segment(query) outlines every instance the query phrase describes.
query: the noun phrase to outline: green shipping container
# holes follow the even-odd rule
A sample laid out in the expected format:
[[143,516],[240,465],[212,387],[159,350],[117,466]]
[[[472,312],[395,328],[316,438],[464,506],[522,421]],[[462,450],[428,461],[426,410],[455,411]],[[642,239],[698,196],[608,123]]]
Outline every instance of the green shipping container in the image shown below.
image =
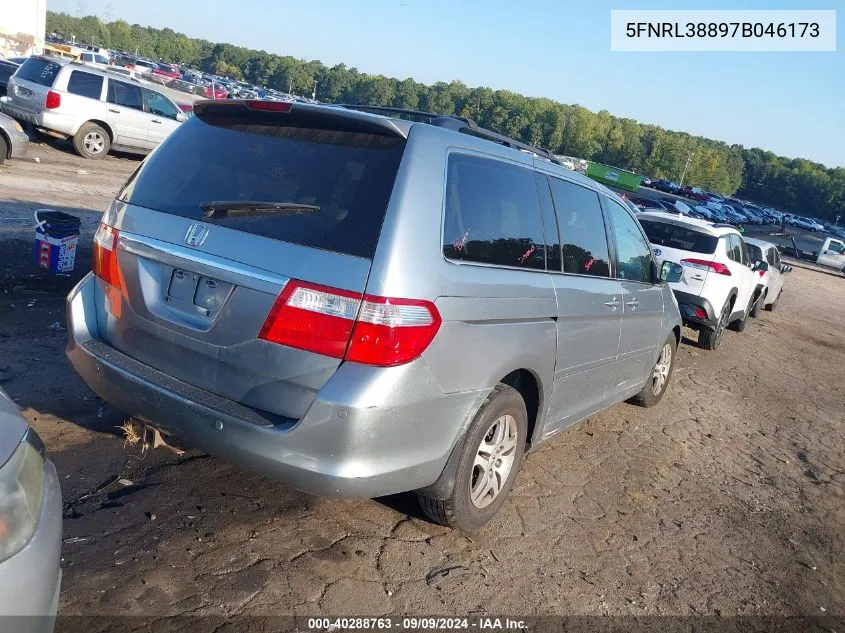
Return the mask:
[[642,177],[632,172],[594,162],[590,162],[586,171],[587,176],[601,183],[634,192],[640,187]]

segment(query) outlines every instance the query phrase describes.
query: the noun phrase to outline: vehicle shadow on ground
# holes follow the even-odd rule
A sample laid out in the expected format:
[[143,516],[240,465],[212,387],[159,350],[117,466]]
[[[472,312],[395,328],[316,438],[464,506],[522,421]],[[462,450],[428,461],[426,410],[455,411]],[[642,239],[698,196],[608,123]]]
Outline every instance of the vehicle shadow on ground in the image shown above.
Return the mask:
[[[72,139],[61,139],[39,132],[30,126],[26,131],[32,143],[37,144],[41,143],[64,153],[70,154],[78,157],[79,155],[74,148]],[[118,158],[130,160],[137,162],[143,159],[144,155],[133,154],[115,150],[111,150],[108,155]]]

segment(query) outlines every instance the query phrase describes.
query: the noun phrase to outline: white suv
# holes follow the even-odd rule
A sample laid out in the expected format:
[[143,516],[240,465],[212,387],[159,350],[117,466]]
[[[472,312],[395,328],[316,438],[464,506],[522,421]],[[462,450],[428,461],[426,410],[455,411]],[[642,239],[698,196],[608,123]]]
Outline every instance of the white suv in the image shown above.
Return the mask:
[[179,106],[164,95],[135,81],[128,81],[114,73],[85,64],[40,56],[34,56],[27,59],[8,81],[7,96],[0,100],[0,111],[19,120],[29,123],[56,136],[71,138],[77,153],[86,158],[102,158],[113,148],[134,153],[147,153],[157,146],[187,118]]
[[679,280],[670,282],[686,326],[699,331],[699,347],[710,350],[716,349],[720,345],[726,326],[740,332],[745,328],[746,320],[754,305],[759,277],[755,272],[760,264],[752,261],[740,233],[732,226],[661,212],[645,212],[637,216],[651,243],[659,267],[666,261],[682,266]]

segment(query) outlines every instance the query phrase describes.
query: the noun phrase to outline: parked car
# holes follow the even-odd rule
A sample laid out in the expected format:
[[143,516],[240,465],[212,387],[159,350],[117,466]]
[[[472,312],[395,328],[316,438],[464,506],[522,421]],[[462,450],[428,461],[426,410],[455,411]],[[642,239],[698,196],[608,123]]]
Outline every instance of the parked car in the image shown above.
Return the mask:
[[323,496],[367,498],[416,489],[426,515],[443,524],[473,530],[489,520],[503,503],[527,450],[597,411],[627,399],[650,407],[665,394],[680,336],[681,318],[668,285],[662,282],[645,235],[634,216],[613,192],[510,139],[522,152],[494,141],[503,138],[471,125],[472,135],[456,131],[465,121],[439,118],[432,124],[385,117],[348,108],[263,101],[199,101],[191,118],[142,164],[104,216],[94,239],[94,270],[68,295],[69,360],[88,385],[109,403],[182,442],[262,472],[300,490]]
[[0,164],[4,163],[6,159],[23,157],[29,149],[29,138],[19,123],[9,116],[0,113]]
[[808,230],[813,231],[818,231],[816,223],[807,218],[801,216],[793,215],[788,221],[791,225]]
[[103,158],[112,148],[135,153],[145,153],[155,148],[185,120],[186,116],[172,100],[151,88],[118,78],[112,72],[76,63],[40,56],[35,56],[28,59],[9,80],[9,94],[0,101],[0,110],[16,119],[30,123],[53,134],[70,137],[77,152],[85,158]]
[[159,68],[159,65],[151,60],[144,58],[136,57],[131,60],[130,68],[133,68],[142,72],[151,73]]
[[6,95],[8,79],[16,72],[20,65],[20,63],[6,59],[0,59],[0,96]]
[[667,206],[662,202],[654,199],[643,197],[632,196],[629,199],[638,209],[643,210],[653,209],[654,210],[666,210]]
[[[757,317],[761,308],[771,311],[775,308],[783,289],[784,275],[792,270],[791,266],[781,263],[779,251],[776,245],[766,241],[752,238],[743,237],[751,258],[755,263],[759,280],[757,281],[756,298],[749,316]],[[766,263],[765,267],[759,263]]]
[[182,74],[178,67],[173,65],[157,62],[157,68],[152,69],[152,73],[155,74],[174,79],[181,79]]
[[663,191],[667,193],[674,193],[678,190],[678,186],[674,182],[663,180],[658,180],[653,182],[652,187],[653,188]]
[[88,65],[100,68],[107,68],[110,64],[110,58],[106,55],[88,51],[81,53],[79,61]]
[[831,237],[825,239],[820,249],[816,258],[816,264],[823,266],[833,268],[840,270],[845,274],[845,241]]
[[[60,561],[62,530],[62,507],[60,486],[55,467],[47,457],[40,438],[21,416],[15,403],[0,388],[0,528],[0,619],[6,622],[3,630],[51,631],[57,610],[61,579]],[[29,616],[24,619],[8,616]]]
[[699,347],[713,351],[720,346],[725,328],[729,327],[740,332],[744,330],[747,317],[752,309],[758,276],[740,233],[732,227],[696,219],[656,212],[639,214],[638,219],[648,237],[659,265],[666,261],[683,266],[683,273],[678,281],[670,284],[675,294],[685,324],[699,331]]

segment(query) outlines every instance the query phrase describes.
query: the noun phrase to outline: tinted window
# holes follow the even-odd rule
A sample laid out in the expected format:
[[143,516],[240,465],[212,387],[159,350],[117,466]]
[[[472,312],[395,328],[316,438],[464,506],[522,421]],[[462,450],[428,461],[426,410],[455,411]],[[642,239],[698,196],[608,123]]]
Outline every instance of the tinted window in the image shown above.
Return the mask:
[[14,64],[4,63],[0,59],[0,85],[4,85],[7,84],[8,79],[18,68],[18,66]]
[[147,103],[147,110],[152,114],[169,118],[176,119],[178,111],[176,107],[167,99],[162,95],[152,90],[144,89],[144,93]]
[[[267,125],[253,126],[241,121],[225,125],[209,125],[195,116],[175,131],[142,165],[120,195],[122,200],[148,208],[284,241],[365,257],[373,255],[404,147],[403,139],[368,134]],[[317,210],[276,214],[236,215],[208,219],[199,205],[212,201],[239,201],[291,203],[317,206]]]
[[746,247],[751,261],[759,261],[757,260],[765,261],[765,257],[761,248],[755,245],[746,243]]
[[126,83],[110,79],[109,82],[107,98],[108,102],[125,107],[134,109],[143,110],[143,105],[142,92],[139,86]]
[[52,87],[56,77],[61,67],[61,64],[35,57],[31,57],[24,62],[16,73],[16,78],[33,82],[45,86]]
[[602,212],[597,192],[556,178],[550,178],[551,187],[559,225],[562,248],[564,272],[577,274],[610,277],[608,246]]
[[725,237],[726,243],[726,249],[728,258],[734,261],[741,263],[741,255],[739,249],[738,240],[735,240],[733,235],[728,235]]
[[687,227],[649,219],[640,215],[639,220],[651,244],[704,254],[714,254],[718,241],[716,237]]
[[542,212],[545,241],[547,245],[546,258],[548,271],[562,272],[562,263],[560,239],[550,187],[549,180],[544,174],[534,173]]
[[616,244],[617,278],[627,280],[643,282],[650,282],[652,257],[650,246],[644,237],[637,222],[625,208],[609,198],[605,198],[610,217]]
[[445,256],[450,259],[541,270],[545,268],[545,245],[536,184],[532,170],[500,161],[452,153],[449,159],[446,189],[446,202],[443,251]]
[[828,250],[838,254],[843,254],[845,251],[845,246],[840,243],[835,241],[831,241],[828,247]]
[[99,100],[102,92],[103,77],[86,72],[74,70],[71,74],[68,83],[68,92],[82,96]]
[[765,256],[766,255],[765,261],[770,264],[770,266],[778,267],[777,253],[777,249],[773,247],[766,248]]

